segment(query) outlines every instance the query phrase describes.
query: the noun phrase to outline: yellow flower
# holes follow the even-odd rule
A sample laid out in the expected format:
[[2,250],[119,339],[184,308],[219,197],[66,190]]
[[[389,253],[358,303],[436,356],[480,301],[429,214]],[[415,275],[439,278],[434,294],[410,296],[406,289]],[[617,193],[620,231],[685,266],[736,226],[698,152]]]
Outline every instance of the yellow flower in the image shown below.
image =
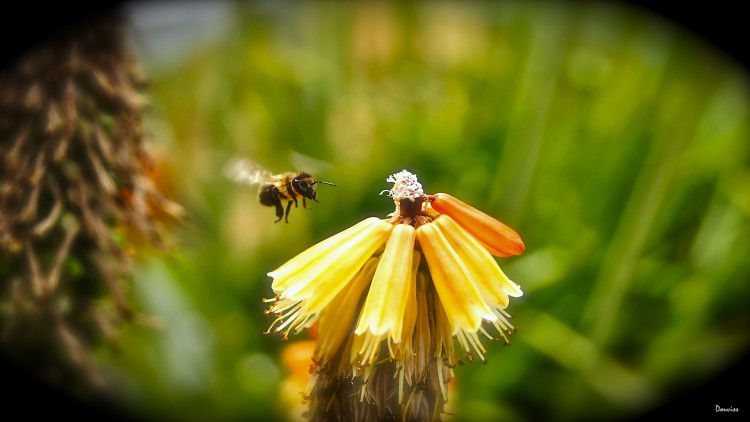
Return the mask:
[[478,334],[494,338],[482,325],[486,322],[493,325],[505,342],[514,329],[505,310],[511,297],[521,297],[522,290],[502,272],[493,256],[519,255],[525,248],[520,236],[501,222],[445,193],[425,195],[415,176],[406,170],[388,177],[395,187],[387,191],[397,207],[387,220],[371,217],[315,245],[268,274],[273,279],[272,287],[276,295],[268,312],[277,315],[268,332],[296,332],[319,320],[318,337],[312,358],[315,369],[309,392],[310,413],[319,419],[349,417],[341,412],[353,411],[384,417],[394,416],[394,409],[399,409],[402,419],[432,419],[425,409],[442,409],[447,399],[445,386],[453,376],[452,367],[459,362],[454,351],[454,336],[470,362],[475,354],[484,361],[486,352]]

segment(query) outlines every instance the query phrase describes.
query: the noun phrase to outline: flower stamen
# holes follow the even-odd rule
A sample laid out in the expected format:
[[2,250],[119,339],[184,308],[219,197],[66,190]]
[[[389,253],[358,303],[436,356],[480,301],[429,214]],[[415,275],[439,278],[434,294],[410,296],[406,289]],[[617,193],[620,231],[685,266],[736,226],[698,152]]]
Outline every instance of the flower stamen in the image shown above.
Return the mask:
[[[298,302],[297,304],[293,305],[292,309],[290,311],[283,314],[279,315],[279,313],[273,309],[268,310],[272,313],[278,317],[271,323],[271,324],[265,332],[266,334],[270,333],[276,324],[282,321],[288,317],[292,314],[298,312],[301,306]],[[283,329],[283,325],[277,328],[272,332],[277,332]],[[292,321],[294,320],[290,319],[286,322]]]

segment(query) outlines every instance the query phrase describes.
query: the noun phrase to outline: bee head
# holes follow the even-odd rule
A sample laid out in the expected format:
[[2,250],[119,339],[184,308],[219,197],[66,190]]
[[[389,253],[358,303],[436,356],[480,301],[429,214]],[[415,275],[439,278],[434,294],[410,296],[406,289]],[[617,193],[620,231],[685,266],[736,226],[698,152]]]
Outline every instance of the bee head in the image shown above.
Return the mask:
[[330,182],[318,181],[314,178],[308,173],[304,172],[300,172],[292,181],[292,186],[294,190],[303,196],[307,198],[312,200],[316,200],[316,185],[319,183],[332,185],[336,186]]
[[292,186],[295,191],[301,195],[309,199],[316,200],[316,187],[317,181],[309,174],[304,172],[300,172],[292,181]]

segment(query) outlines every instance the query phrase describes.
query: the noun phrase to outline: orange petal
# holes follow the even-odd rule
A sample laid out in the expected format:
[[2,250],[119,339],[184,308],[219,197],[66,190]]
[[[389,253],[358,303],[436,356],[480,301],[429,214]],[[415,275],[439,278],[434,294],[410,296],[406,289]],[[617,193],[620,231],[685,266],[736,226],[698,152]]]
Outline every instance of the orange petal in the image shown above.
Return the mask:
[[311,357],[315,347],[316,340],[302,340],[288,343],[283,349],[281,359],[284,365],[291,373],[291,377],[301,379],[303,386],[309,375],[309,370],[311,362]]
[[525,246],[520,236],[512,229],[494,218],[446,193],[438,193],[431,196],[431,206],[440,213],[448,215],[484,245],[492,255],[503,257],[522,254]]

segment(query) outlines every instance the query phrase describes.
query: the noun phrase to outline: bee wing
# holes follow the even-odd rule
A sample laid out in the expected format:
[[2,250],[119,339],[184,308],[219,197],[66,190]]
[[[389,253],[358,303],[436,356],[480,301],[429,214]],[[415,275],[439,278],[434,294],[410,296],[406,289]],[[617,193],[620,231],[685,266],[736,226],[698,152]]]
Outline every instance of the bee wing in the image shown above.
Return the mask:
[[331,170],[333,166],[331,163],[314,158],[313,157],[296,152],[292,152],[290,156],[290,161],[296,169],[304,170],[313,174],[324,174]]
[[233,181],[251,185],[264,183],[272,177],[272,173],[259,164],[251,160],[245,158],[235,157],[228,161],[223,168],[223,172],[224,176]]

